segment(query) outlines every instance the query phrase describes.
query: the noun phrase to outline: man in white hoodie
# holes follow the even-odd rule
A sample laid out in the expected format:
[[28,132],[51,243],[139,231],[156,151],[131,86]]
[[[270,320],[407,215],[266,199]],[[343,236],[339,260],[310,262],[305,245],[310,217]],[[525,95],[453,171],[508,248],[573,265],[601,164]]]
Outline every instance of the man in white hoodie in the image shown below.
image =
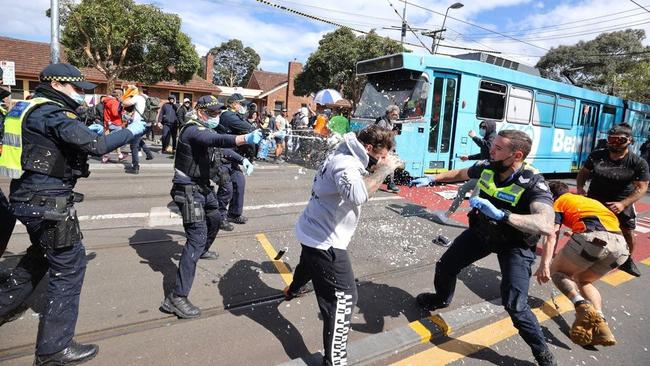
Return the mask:
[[324,356],[323,365],[345,365],[347,356],[347,339],[351,317],[357,298],[355,279],[346,249],[354,233],[359,220],[360,208],[380,186],[386,177],[402,164],[398,157],[389,153],[394,147],[394,133],[375,124],[359,132],[358,136],[353,133],[345,133],[343,143],[324,161],[316,175],[312,188],[311,199],[297,222],[295,231],[297,238],[303,246],[299,263],[296,267],[291,285],[284,289],[285,299],[289,300],[301,294],[301,288],[311,279],[324,322]]

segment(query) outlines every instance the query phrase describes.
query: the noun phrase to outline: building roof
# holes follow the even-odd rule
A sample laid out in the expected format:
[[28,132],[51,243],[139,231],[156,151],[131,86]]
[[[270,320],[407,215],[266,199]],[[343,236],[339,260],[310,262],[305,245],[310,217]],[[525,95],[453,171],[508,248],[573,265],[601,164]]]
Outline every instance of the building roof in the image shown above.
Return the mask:
[[280,84],[288,82],[288,75],[285,73],[281,73],[271,72],[259,70],[255,70],[252,74],[246,87],[248,88],[261,89],[265,93],[279,86]]
[[220,95],[227,96],[237,93],[242,94],[244,97],[249,99],[258,97],[262,92],[262,90],[258,89],[245,88],[239,87],[235,87],[219,86],[221,91]]
[[[49,64],[50,52],[50,44],[48,43],[22,40],[0,36],[0,60],[11,61],[15,61],[15,67],[16,75],[24,77],[37,78],[43,68]],[[196,75],[194,75],[192,79],[185,84],[181,84],[175,81],[163,81],[150,86],[156,88],[160,88],[187,91],[198,91],[216,94],[220,93],[220,89],[215,85]],[[86,78],[95,83],[106,83],[107,79],[100,71],[94,68],[79,68]],[[115,85],[131,83],[136,83],[123,80],[116,80]],[[62,48],[60,57],[62,62],[66,62],[65,54]]]

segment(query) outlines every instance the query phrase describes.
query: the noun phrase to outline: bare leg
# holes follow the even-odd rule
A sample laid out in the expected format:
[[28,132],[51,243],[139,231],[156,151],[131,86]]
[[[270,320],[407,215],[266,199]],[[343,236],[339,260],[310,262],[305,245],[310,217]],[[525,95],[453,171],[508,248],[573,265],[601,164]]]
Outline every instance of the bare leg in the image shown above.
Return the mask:
[[629,249],[630,255],[631,256],[633,252],[635,244],[635,241],[634,230],[632,229],[621,227],[621,230]]
[[594,307],[597,311],[602,312],[602,300],[601,296],[599,292],[593,284],[593,282],[601,278],[602,275],[588,269],[574,276],[577,281],[581,294],[588,300],[592,303]]

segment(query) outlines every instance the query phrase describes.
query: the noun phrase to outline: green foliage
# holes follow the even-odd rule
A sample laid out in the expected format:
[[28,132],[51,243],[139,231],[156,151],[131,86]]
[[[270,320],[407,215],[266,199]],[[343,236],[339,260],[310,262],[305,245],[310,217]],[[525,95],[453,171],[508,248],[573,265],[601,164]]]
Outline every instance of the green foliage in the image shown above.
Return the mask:
[[624,77],[621,88],[623,92],[622,96],[628,99],[650,104],[650,61],[645,61],[634,65]]
[[582,41],[572,46],[560,46],[552,49],[543,57],[539,61],[536,66],[544,77],[561,81],[565,80],[564,75],[575,81],[577,85],[588,87],[606,93],[619,94],[619,88],[622,81],[621,76],[629,71],[642,59],[649,56],[640,52],[650,51],[650,47],[644,47],[641,40],[645,39],[645,31],[628,29],[628,30],[609,33],[603,33],[594,39],[586,42]]
[[303,72],[296,77],[294,94],[298,96],[307,95],[323,89],[330,88],[339,90],[342,86],[344,97],[355,102],[359,99],[366,78],[356,76],[356,63],[359,61],[396,53],[403,52],[402,46],[396,41],[381,37],[373,31],[366,35],[356,36],[349,28],[339,28],[334,31],[323,36],[316,51],[310,55],[304,67]]
[[231,87],[240,86],[245,86],[248,82],[253,72],[260,63],[260,57],[255,50],[250,47],[244,47],[242,42],[237,39],[232,39],[216,47],[213,47],[209,52],[213,54],[214,58],[213,78],[212,82],[217,85],[223,85]]
[[65,3],[66,7],[62,13],[62,24],[64,28],[62,35],[62,43],[65,47],[67,59],[74,65],[82,67],[94,67],[107,77],[110,91],[117,78],[139,81],[148,84],[153,84],[160,81],[176,80],[183,83],[190,80],[199,67],[199,58],[189,37],[180,30],[181,20],[177,15],[162,12],[158,7],[151,5],[138,5],[132,0],[83,0],[77,5],[71,2]]

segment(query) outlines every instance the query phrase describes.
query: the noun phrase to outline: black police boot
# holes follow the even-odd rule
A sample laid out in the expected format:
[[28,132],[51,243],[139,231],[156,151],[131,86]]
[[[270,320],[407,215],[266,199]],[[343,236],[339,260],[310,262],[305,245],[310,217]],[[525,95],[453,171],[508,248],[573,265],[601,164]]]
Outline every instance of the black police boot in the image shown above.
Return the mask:
[[23,304],[21,304],[13,310],[2,316],[0,316],[0,326],[4,324],[15,320],[21,317],[28,308],[28,306]]
[[242,215],[234,217],[232,216],[228,216],[228,221],[232,223],[239,224],[245,224],[248,220],[248,218]]
[[399,193],[400,191],[399,187],[393,182],[391,182],[387,184],[387,191],[393,193]]
[[234,225],[233,225],[227,220],[222,220],[220,224],[220,230],[229,231],[233,231],[234,229]]
[[153,154],[151,153],[150,153],[146,155],[146,160],[153,160],[154,158]]
[[50,365],[77,365],[92,359],[97,355],[99,346],[92,344],[83,345],[78,343],[73,340],[66,348],[54,354],[48,355],[35,355],[33,366]]
[[556,360],[553,354],[548,349],[543,352],[534,356],[539,366],[556,366],[558,365]]
[[436,294],[432,293],[422,293],[416,296],[416,300],[419,305],[423,308],[427,310],[431,311],[448,307],[449,305],[440,299]]
[[125,168],[125,172],[131,174],[139,174],[139,167],[135,167],[131,166],[132,167]]
[[209,260],[214,260],[218,259],[218,255],[216,252],[212,251],[207,251],[201,255],[200,258],[200,259]]
[[173,294],[169,294],[165,299],[161,306],[162,310],[166,312],[175,314],[180,318],[188,319],[189,318],[196,318],[200,316],[201,312],[199,308],[195,306],[185,297],[177,296]]
[[633,261],[632,257],[630,256],[625,262],[618,267],[621,270],[631,275],[636,277],[640,277],[642,275],[641,274],[639,270]]

